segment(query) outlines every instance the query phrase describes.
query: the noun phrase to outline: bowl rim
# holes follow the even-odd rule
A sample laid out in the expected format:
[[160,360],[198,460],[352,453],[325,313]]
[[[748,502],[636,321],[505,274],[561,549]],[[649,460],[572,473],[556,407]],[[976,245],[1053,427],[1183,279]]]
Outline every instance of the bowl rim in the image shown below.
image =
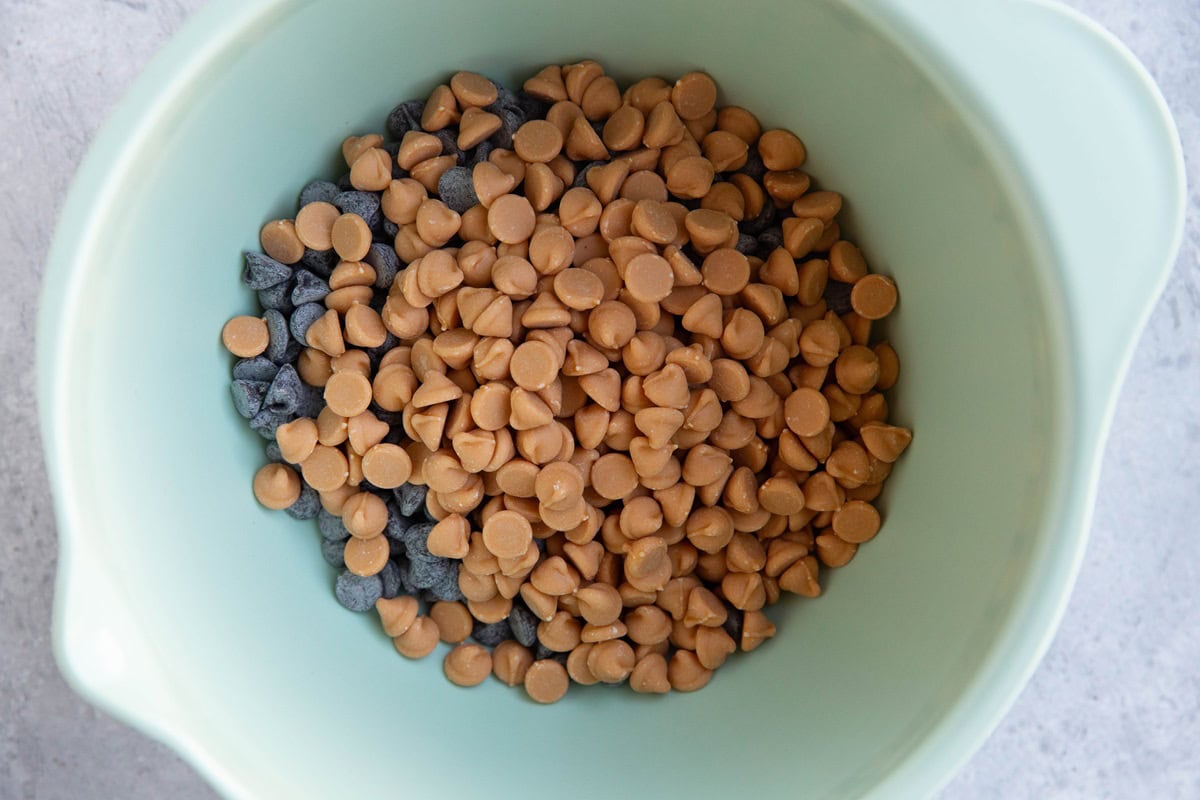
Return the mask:
[[[224,795],[249,796],[248,788],[207,753],[206,748],[169,719],[134,710],[95,688],[82,665],[72,658],[64,637],[68,610],[63,599],[82,569],[79,544],[87,529],[71,494],[71,445],[62,434],[60,392],[75,315],[70,311],[81,303],[79,275],[99,260],[87,257],[96,243],[100,221],[115,211],[116,191],[134,166],[138,144],[152,134],[191,85],[217,64],[222,54],[250,30],[267,25],[304,5],[293,0],[216,0],[191,17],[135,81],[96,136],[67,196],[49,253],[38,316],[37,366],[40,427],[58,526],[60,562],[56,580],[53,643],[60,670],[75,691],[128,724],[171,746]],[[925,794],[935,791],[965,763],[1000,721],[1034,671],[1058,627],[1083,557],[1099,470],[1099,458],[1119,386],[1137,338],[1124,348],[1095,440],[1083,441],[1069,411],[1082,385],[1075,374],[1062,375],[1055,418],[1066,421],[1052,448],[1051,482],[1039,523],[1039,546],[1006,614],[1006,619],[975,672],[953,703],[868,794],[882,796]],[[954,65],[938,59],[911,28],[889,24],[886,8],[892,0],[882,0],[874,11],[854,8],[862,20],[906,56],[959,115],[975,137],[997,175],[1008,176],[1008,200],[1037,196],[1019,154],[992,132],[987,110],[972,100],[970,87],[960,79]],[[1144,81],[1172,131],[1169,111],[1146,71],[1118,41],[1082,15],[1046,0],[1025,0],[1066,15],[1097,34],[1096,39]],[[1056,320],[1053,360],[1069,363],[1076,346],[1065,318]],[[1048,310],[1061,307],[1062,279],[1051,270],[1037,270]],[[1051,235],[1036,218],[1022,219],[1023,233],[1045,253],[1053,251]],[[1139,331],[1170,271],[1165,269],[1138,312]],[[1175,241],[1183,236],[1180,219]]]

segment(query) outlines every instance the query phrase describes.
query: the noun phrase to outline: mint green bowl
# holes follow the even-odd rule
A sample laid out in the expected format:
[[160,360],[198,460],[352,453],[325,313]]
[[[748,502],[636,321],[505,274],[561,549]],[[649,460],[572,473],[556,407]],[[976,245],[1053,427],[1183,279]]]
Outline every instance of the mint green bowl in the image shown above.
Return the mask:
[[[62,544],[53,639],[64,675],[83,696],[177,749],[226,795],[257,798],[636,797],[915,797],[933,792],[988,734],[1030,674],[1052,635],[1079,563],[1113,396],[1137,332],[1162,285],[1179,239],[1183,192],[1180,152],[1171,120],[1151,80],[1116,41],[1078,16],[1041,2],[910,0],[707,3],[356,0],[217,0],[194,19],[140,79],[97,140],[67,202],[48,267],[39,336],[40,406]],[[917,438],[887,487],[884,532],[829,581],[820,601],[789,600],[778,607],[779,636],[752,656],[733,659],[701,694],[649,698],[618,690],[574,690],[557,706],[539,707],[493,682],[465,691],[442,679],[440,658],[405,663],[370,619],[337,606],[312,527],[257,507],[248,488],[263,447],[232,410],[218,330],[229,316],[255,307],[238,280],[240,249],[253,247],[262,220],[292,213],[297,189],[309,179],[336,174],[333,155],[346,134],[380,129],[387,110],[463,67],[515,81],[542,62],[598,57],[620,78],[707,69],[730,98],[806,139],[812,175],[847,195],[846,223],[876,269],[897,277],[903,302],[889,329],[904,364],[893,413]]]

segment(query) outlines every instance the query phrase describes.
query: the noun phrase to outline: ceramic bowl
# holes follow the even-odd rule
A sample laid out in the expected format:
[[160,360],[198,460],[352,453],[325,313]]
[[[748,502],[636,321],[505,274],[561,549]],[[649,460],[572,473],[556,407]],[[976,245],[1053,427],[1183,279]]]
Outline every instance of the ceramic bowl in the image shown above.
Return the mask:
[[[39,397],[61,541],[54,638],[62,671],[83,696],[175,748],[230,797],[727,797],[749,792],[804,798],[913,797],[932,792],[981,742],[1022,686],[1052,636],[1080,559],[1111,402],[1137,332],[1168,271],[1179,236],[1183,192],[1178,141],[1160,96],[1140,66],[1109,35],[1072,13],[1040,2],[920,0],[752,0],[740,4],[629,0],[607,2],[328,0],[217,0],[195,17],[142,76],[95,142],[65,207],[48,269],[40,319]],[[649,697],[592,687],[545,708],[494,682],[466,691],[443,680],[439,656],[415,664],[399,658],[371,616],[346,613],[332,598],[333,572],[320,558],[314,526],[259,508],[248,487],[264,446],[230,407],[229,358],[218,342],[223,321],[256,306],[238,280],[241,250],[254,247],[263,220],[294,214],[296,191],[311,178],[338,175],[335,154],[344,135],[377,130],[396,101],[422,96],[457,68],[475,69],[514,84],[544,62],[600,58],[619,80],[705,68],[729,98],[805,138],[812,175],[847,196],[844,223],[875,269],[897,278],[902,303],[885,330],[902,357],[902,381],[890,400],[894,418],[917,433],[882,497],[886,528],[848,567],[829,576],[821,599],[778,604],[779,636],[752,656],[734,658],[702,693]]]

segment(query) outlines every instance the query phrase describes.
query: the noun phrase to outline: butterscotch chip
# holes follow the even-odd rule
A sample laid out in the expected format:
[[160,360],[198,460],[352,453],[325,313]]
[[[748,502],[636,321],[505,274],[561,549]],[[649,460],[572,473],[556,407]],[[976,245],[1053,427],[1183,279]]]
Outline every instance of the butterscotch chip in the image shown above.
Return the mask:
[[[577,239],[582,239],[596,232],[603,209],[602,203],[593,191],[586,187],[576,187],[567,191],[560,200],[558,213],[562,226]],[[578,262],[582,251],[583,243],[577,240],[575,261]]]
[[326,202],[314,202],[306,205],[298,212],[294,225],[297,236],[304,246],[319,251],[327,251],[332,249],[332,229],[335,222],[343,213],[335,206]]
[[418,208],[415,224],[418,234],[424,242],[432,247],[441,247],[458,233],[461,225],[461,216],[445,205],[442,201],[433,199],[425,199]]
[[707,553],[717,553],[728,545],[734,533],[733,522],[728,512],[724,509],[717,507],[697,508],[688,518],[685,524],[686,537],[699,551]]
[[441,373],[435,372],[427,372],[420,387],[412,395],[411,403],[416,408],[425,408],[452,401],[462,397],[463,389]]
[[857,551],[857,545],[841,539],[838,535],[831,533],[825,533],[817,536],[815,542],[817,555],[821,563],[825,566],[834,568],[844,566],[852,560]]
[[884,318],[894,309],[897,299],[897,292],[894,282],[885,276],[879,275],[866,275],[856,282],[851,292],[851,305],[859,316],[868,320],[876,320]]
[[612,77],[602,75],[591,82],[584,91],[580,103],[585,115],[589,120],[598,121],[606,119],[621,106],[621,94],[616,82]]
[[671,685],[668,676],[669,669],[665,656],[660,653],[647,653],[639,658],[629,678],[629,685],[633,691],[641,693],[664,694],[670,691]]
[[558,597],[573,593],[576,587],[576,582],[572,575],[572,568],[560,556],[553,556],[540,562],[531,574],[530,580],[536,590],[548,595]]
[[554,350],[544,342],[536,341],[527,341],[515,349],[510,362],[510,369],[513,381],[520,387],[529,391],[539,391],[550,385],[558,373],[558,365]]
[[349,475],[348,463],[344,454],[334,447],[318,443],[309,456],[300,466],[305,482],[320,492],[332,492],[345,484]]
[[691,304],[681,318],[680,323],[684,329],[690,332],[714,338],[719,338],[724,328],[722,319],[723,309],[720,296],[713,293],[707,293],[702,295]]
[[287,463],[298,464],[309,458],[318,441],[318,430],[315,421],[310,418],[300,418],[293,421],[279,426],[276,431],[276,440],[279,445],[281,454]]
[[334,222],[331,231],[331,239],[333,248],[344,261],[361,261],[368,253],[372,238],[370,230],[363,218],[356,214],[348,213],[340,215]]
[[610,500],[616,500],[624,498],[637,486],[638,478],[632,462],[628,456],[620,453],[609,453],[602,456],[593,464],[591,472],[592,487],[600,496]]
[[726,600],[737,609],[745,611],[761,609],[766,603],[766,593],[762,576],[756,572],[739,572],[729,571],[721,580],[721,591]]
[[538,228],[531,238],[529,245],[529,259],[540,275],[554,275],[566,269],[573,261],[575,245],[574,238],[566,229],[559,225],[545,225]]
[[411,624],[404,633],[392,640],[397,651],[406,658],[415,659],[422,658],[429,655],[436,647],[439,640],[437,625],[430,617],[418,616]]
[[838,384],[846,391],[855,394],[864,394],[874,387],[879,375],[879,362],[873,350],[861,345],[852,345],[841,352],[835,364],[835,373]]
[[554,291],[560,301],[569,308],[584,311],[591,310],[600,304],[604,297],[604,288],[602,282],[593,272],[579,268],[570,268],[556,274],[553,283]]
[[717,91],[716,85],[710,76],[701,72],[690,72],[679,78],[671,89],[671,101],[681,118],[685,120],[694,120],[708,115],[715,107]]
[[347,499],[357,493],[357,488],[352,486],[345,482],[343,485],[334,490],[326,492],[319,492],[320,503],[323,509],[332,514],[336,515],[340,515]]
[[390,430],[390,425],[380,420],[371,411],[366,411],[347,420],[347,437],[354,452],[360,455],[381,442],[386,437]]
[[373,396],[371,381],[361,374],[356,372],[339,372],[332,375],[326,383],[324,390],[324,398],[331,411],[343,417],[353,417],[367,410]]
[[[512,255],[505,255],[498,259],[492,269],[492,278],[495,288],[512,298],[524,299],[536,291],[538,277],[535,268],[524,258]],[[476,322],[474,326],[476,332],[482,335],[498,335],[496,326],[502,325],[502,318],[492,319],[491,314],[497,313],[498,309],[488,309]],[[511,302],[507,306],[510,318],[513,307]],[[480,329],[483,324],[489,325],[488,329]]]
[[819,219],[811,218],[801,218],[793,217],[784,220],[782,224],[784,246],[793,258],[801,258],[812,252],[823,234],[824,226]]
[[602,77],[604,73],[603,67],[596,61],[588,59],[576,63],[565,65],[563,69],[563,75],[568,97],[575,103],[581,103],[584,95],[591,84]]
[[490,552],[500,558],[515,558],[525,553],[532,539],[532,529],[528,520],[514,511],[500,511],[490,517],[483,527],[483,542]]
[[631,231],[642,238],[661,245],[670,244],[678,234],[678,226],[668,204],[649,199],[642,199],[633,204],[630,219]]
[[694,651],[680,649],[675,652],[668,663],[668,677],[672,690],[685,692],[696,691],[707,685],[712,676],[712,671],[703,667]]
[[608,117],[603,128],[602,137],[604,144],[611,150],[619,151],[632,150],[639,146],[645,129],[645,115],[635,106],[628,104],[618,108]]
[[642,388],[648,400],[658,407],[682,409],[686,408],[690,400],[687,379],[681,367],[675,364],[667,364],[661,369],[645,378],[642,383]]
[[711,163],[717,172],[727,172],[739,169],[746,164],[748,153],[748,143],[735,133],[721,130],[716,130],[704,136],[701,144],[703,154]]
[[416,619],[419,611],[419,605],[416,598],[406,595],[401,595],[394,598],[382,598],[376,601],[375,606],[385,633],[390,637],[398,637],[405,633]]
[[348,570],[353,573],[364,577],[378,574],[385,566],[389,557],[390,546],[386,537],[381,535],[365,539],[352,537],[346,541],[343,554],[345,563]]
[[227,350],[240,358],[251,358],[259,355],[265,351],[269,343],[269,333],[266,323],[261,318],[248,316],[238,316],[229,320],[222,329],[222,341]]
[[421,118],[421,126],[423,130],[431,132],[440,130],[458,121],[460,115],[456,98],[449,86],[443,84],[438,86],[431,92],[424,105]]
[[360,153],[354,160],[350,173],[350,183],[356,190],[363,191],[381,192],[390,185],[392,178],[392,160],[390,154],[380,147],[371,147]]
[[847,241],[843,240],[835,243],[829,251],[829,271],[830,277],[841,282],[853,284],[867,276],[867,268],[864,257],[858,247]]
[[671,621],[666,612],[654,605],[644,605],[636,608],[626,614],[625,620],[629,633],[629,638],[637,644],[656,644],[667,640],[671,630]]
[[666,541],[659,536],[645,536],[630,543],[625,553],[624,572],[625,579],[634,587],[642,591],[660,591],[671,578],[671,561],[668,555]]
[[707,254],[720,247],[732,247],[736,242],[738,233],[736,220],[721,212],[702,208],[688,212],[684,220],[685,227],[695,249],[702,254]]
[[623,96],[624,102],[646,113],[660,102],[669,101],[672,87],[660,77],[648,77],[635,82],[627,88]]
[[536,214],[528,199],[520,195],[506,194],[493,200],[488,212],[488,224],[492,234],[502,243],[517,243],[526,241],[533,233],[536,221]]
[[348,437],[348,419],[337,414],[326,406],[318,415],[316,422],[318,434],[318,441],[321,445],[336,446],[345,442]]
[[[856,488],[866,483],[870,477],[870,463],[871,457],[864,447],[854,442],[846,441],[837,445],[826,461],[826,471],[838,481],[844,488],[851,489]],[[830,389],[834,389],[838,387],[827,387],[826,391],[828,395]]]
[[636,659],[633,649],[629,644],[619,639],[597,642],[587,655],[587,666],[592,675],[600,682],[609,683],[620,683],[627,679],[635,667]]
[[331,289],[336,290],[351,286],[369,286],[374,283],[376,276],[375,270],[363,262],[341,261],[331,275],[328,282]]
[[859,430],[866,448],[874,458],[889,464],[895,461],[912,440],[912,433],[906,429],[877,422],[865,424]]
[[439,156],[435,158],[431,158],[416,165],[409,173],[428,192],[438,192],[438,181],[442,179],[442,175],[449,169],[455,166],[456,156]]
[[778,579],[779,587],[784,590],[807,597],[817,597],[822,593],[818,580],[819,563],[814,556],[809,555],[802,558],[786,570]]
[[763,178],[763,185],[770,197],[778,204],[784,204],[793,202],[807,191],[811,183],[810,175],[799,170],[787,170],[785,171],[771,171],[766,173]]
[[584,486],[582,476],[578,468],[568,462],[554,462],[541,469],[535,481],[535,492],[541,505],[553,509],[574,508],[582,496]]
[[323,387],[328,378],[332,374],[331,359],[327,354],[313,348],[306,347],[301,353],[297,362],[296,368],[303,381],[311,386]]
[[768,170],[778,171],[795,169],[803,165],[806,158],[806,150],[800,139],[792,132],[782,129],[773,129],[762,133],[757,142],[757,148]]
[[651,200],[664,203],[669,199],[668,190],[665,180],[655,172],[651,170],[632,171],[621,186],[620,197],[636,202],[643,200]]
[[426,546],[430,553],[436,556],[444,558],[465,558],[469,551],[470,524],[461,514],[450,514],[435,524],[428,536]]
[[460,644],[447,654],[443,666],[445,675],[451,682],[464,687],[476,686],[484,681],[492,671],[492,653],[478,644]]
[[[738,308],[730,313],[721,336],[721,343],[726,354],[735,358],[748,360],[763,347],[765,332],[762,321],[758,315],[744,308]],[[754,367],[753,361],[748,361],[749,366]]]
[[577,501],[558,507],[553,507],[543,504],[539,504],[539,514],[546,525],[553,530],[564,531],[569,531],[574,529],[585,522],[589,514],[589,507],[586,501],[581,496]]
[[758,501],[763,508],[771,513],[786,516],[799,513],[805,506],[805,498],[803,492],[794,480],[786,477],[777,476],[769,479],[760,486],[758,492]]
[[566,99],[567,94],[563,80],[561,67],[557,65],[551,65],[544,68],[534,76],[526,80],[523,85],[523,90],[536,97],[545,101],[554,102]]
[[788,428],[800,436],[814,436],[822,431],[829,421],[829,405],[825,397],[815,389],[803,387],[790,394],[784,404],[784,412]]
[[[512,600],[497,591],[497,595],[486,601],[473,600],[468,598],[467,604],[472,616],[479,621],[486,624],[493,624],[507,618],[511,612],[512,606]],[[500,576],[495,576],[498,590]]]
[[577,119],[583,118],[583,112],[579,105],[569,100],[556,102],[547,112],[545,121],[553,125],[565,140]]
[[464,108],[488,106],[497,101],[498,91],[495,85],[487,78],[476,73],[464,71],[459,71],[450,79],[450,87],[459,105]]
[[[629,166],[626,162],[617,160],[601,166],[593,166],[586,172],[586,182],[591,191],[600,203],[606,205],[614,202],[629,173]],[[588,221],[596,214],[596,206],[589,202],[587,207],[589,214]],[[590,146],[597,149],[601,147],[598,141],[591,141]],[[576,122],[591,131],[581,120]],[[568,153],[572,146],[572,142],[568,140]],[[583,135],[572,133],[573,138]],[[568,202],[568,213],[572,205]]]
[[725,214],[739,222],[745,220],[745,200],[741,192],[736,185],[730,182],[721,182],[712,185],[709,190],[701,200],[701,208],[712,210]]
[[557,702],[565,695],[569,685],[569,678],[566,668],[555,660],[544,659],[535,662],[528,668],[525,675],[524,684],[527,694],[536,702],[546,704]]
[[736,106],[725,106],[718,111],[717,126],[718,130],[732,132],[749,145],[754,143],[758,138],[761,132],[761,127],[755,115],[743,107]]
[[457,138],[457,144],[460,150],[471,149],[499,130],[502,125],[501,117],[476,107],[471,107],[464,110],[459,124],[459,132]]
[[715,670],[722,666],[729,655],[737,650],[737,646],[730,635],[721,628],[717,627],[701,627],[696,632],[696,656],[701,666],[709,670]]
[[818,319],[805,326],[799,338],[799,349],[806,362],[815,367],[824,367],[832,363],[837,359],[841,346],[840,334],[836,326],[828,320]]
[[643,144],[648,148],[662,148],[677,144],[682,141],[687,132],[675,106],[665,99],[646,111],[647,116],[643,140]]
[[537,628],[538,641],[548,649],[555,652],[569,652],[580,643],[582,625],[574,614],[565,610],[558,610],[550,620],[540,623]]
[[359,492],[346,500],[342,509],[342,522],[353,537],[367,539],[381,534],[387,525],[388,513],[386,505],[381,498],[371,492]]
[[545,163],[551,161],[562,149],[564,142],[564,134],[550,121],[535,119],[522,124],[513,136],[513,146],[516,153],[524,160],[531,163]]
[[674,162],[666,172],[666,184],[669,191],[677,197],[692,199],[702,198],[710,191],[716,170],[714,164],[706,157],[696,155],[684,157]]
[[637,319],[627,305],[614,301],[604,301],[590,313],[588,320],[588,332],[594,341],[604,348],[621,348],[632,339],[637,329]]
[[296,264],[304,254],[305,246],[298,237],[294,222],[290,220],[273,220],[264,225],[260,232],[260,243],[265,253],[275,260],[285,264]]
[[568,158],[577,161],[591,161],[609,159],[609,154],[599,135],[585,117],[581,115],[574,119],[565,139],[564,151]]
[[831,222],[841,209],[842,205],[842,196],[836,192],[828,191],[815,191],[796,198],[792,205],[793,214],[798,217],[814,217],[827,224]]
[[366,305],[360,304],[354,304],[347,311],[345,315],[345,341],[357,346],[373,348],[383,345],[387,336],[387,331],[378,312]]
[[776,632],[776,626],[760,611],[747,611],[743,618],[743,627],[740,645],[742,650],[748,652],[754,650],[766,640],[774,636]]
[[270,509],[280,510],[290,507],[299,499],[301,491],[300,478],[292,468],[282,464],[268,464],[259,469],[254,478],[253,489],[255,496],[259,503]]
[[649,496],[642,496],[627,500],[619,515],[619,526],[622,533],[626,538],[633,540],[659,532],[663,521],[660,507],[655,499]]
[[657,303],[669,295],[673,287],[674,278],[670,264],[659,255],[646,253],[636,256],[627,263],[625,274],[625,284],[631,296],[640,301],[648,303]]
[[586,660],[595,644],[588,642],[582,642],[569,652],[566,668],[571,680],[580,685],[592,685],[598,682],[597,678],[592,674]]
[[497,645],[492,652],[493,672],[494,676],[507,686],[512,687],[523,683],[528,669],[532,664],[534,659],[529,650],[514,640],[506,640]]

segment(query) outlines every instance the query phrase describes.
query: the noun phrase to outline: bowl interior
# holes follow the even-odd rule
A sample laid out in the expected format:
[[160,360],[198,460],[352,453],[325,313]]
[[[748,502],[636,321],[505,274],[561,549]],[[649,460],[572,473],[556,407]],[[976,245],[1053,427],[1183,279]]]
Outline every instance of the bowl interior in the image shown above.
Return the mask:
[[[757,3],[746,6],[617,0],[601,5],[507,2],[275,2],[170,87],[171,98],[145,130],[133,168],[114,177],[82,262],[64,336],[65,434],[86,536],[98,544],[171,685],[177,705],[169,724],[221,766],[230,786],[263,796],[521,796],[568,788],[578,796],[611,796],[614,784],[596,768],[620,770],[621,791],[628,795],[718,797],[751,785],[817,797],[846,797],[867,791],[899,764],[952,707],[989,653],[1040,540],[1058,416],[1057,344],[1038,265],[1043,262],[993,164],[954,108],[886,35],[841,3]],[[620,79],[703,68],[715,76],[727,101],[753,109],[766,124],[793,127],[807,143],[816,182],[846,195],[845,224],[876,270],[896,276],[903,300],[886,331],[901,355],[902,379],[890,398],[894,417],[917,434],[884,493],[885,528],[846,569],[827,575],[821,600],[788,599],[773,610],[780,636],[752,656],[734,658],[701,694],[646,698],[623,690],[575,689],[556,707],[539,707],[493,682],[468,691],[445,682],[437,655],[418,664],[400,659],[371,616],[345,613],[332,598],[333,571],[321,559],[315,525],[258,508],[248,488],[265,444],[233,413],[227,387],[230,363],[217,334],[227,317],[256,308],[238,279],[241,249],[254,247],[261,222],[294,213],[296,191],[311,178],[336,176],[338,144],[346,134],[377,131],[394,102],[424,94],[456,68],[476,69],[514,85],[544,62],[597,57]]]

